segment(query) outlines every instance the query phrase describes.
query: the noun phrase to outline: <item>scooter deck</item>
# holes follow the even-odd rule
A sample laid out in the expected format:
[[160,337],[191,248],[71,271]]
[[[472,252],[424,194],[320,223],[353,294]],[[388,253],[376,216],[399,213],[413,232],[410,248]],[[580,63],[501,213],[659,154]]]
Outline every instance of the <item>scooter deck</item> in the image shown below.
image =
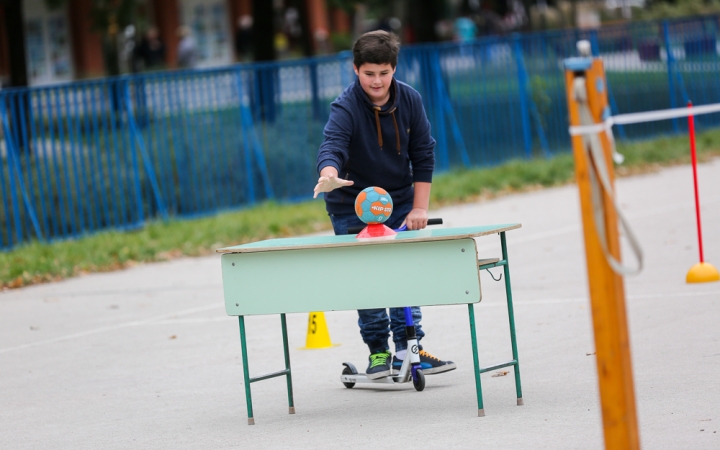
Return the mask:
[[408,382],[412,380],[412,378],[407,376],[403,377],[402,373],[392,373],[386,376],[374,379],[369,379],[365,373],[360,373],[356,374],[341,374],[341,381],[345,383],[380,383],[391,384],[404,383]]

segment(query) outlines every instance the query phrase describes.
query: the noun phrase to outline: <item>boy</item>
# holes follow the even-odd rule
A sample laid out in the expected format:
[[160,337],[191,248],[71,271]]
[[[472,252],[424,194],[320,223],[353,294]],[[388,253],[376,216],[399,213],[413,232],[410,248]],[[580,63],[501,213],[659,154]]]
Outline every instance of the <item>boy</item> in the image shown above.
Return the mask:
[[[394,207],[391,217],[384,223],[391,228],[399,228],[404,222],[410,230],[424,229],[427,224],[427,214],[434,162],[435,141],[430,134],[430,126],[419,93],[409,86],[394,79],[399,47],[397,36],[384,31],[374,31],[363,34],[353,46],[353,64],[357,78],[331,105],[331,114],[324,130],[325,139],[318,152],[317,167],[320,177],[314,189],[314,196],[324,192],[327,209],[336,235],[347,234],[348,228],[364,225],[354,211],[354,200],[361,190],[370,186],[377,186],[387,190],[393,201]],[[370,349],[369,366],[365,372],[370,380],[390,375],[392,367],[400,370],[407,348],[403,308],[390,308],[389,318],[386,309],[358,310],[361,337]],[[429,374],[445,372],[457,368],[453,362],[440,360],[419,348],[423,372]],[[413,307],[412,311],[418,340],[425,334],[420,326],[421,312],[419,307]],[[392,328],[395,353],[391,363],[388,340]]]

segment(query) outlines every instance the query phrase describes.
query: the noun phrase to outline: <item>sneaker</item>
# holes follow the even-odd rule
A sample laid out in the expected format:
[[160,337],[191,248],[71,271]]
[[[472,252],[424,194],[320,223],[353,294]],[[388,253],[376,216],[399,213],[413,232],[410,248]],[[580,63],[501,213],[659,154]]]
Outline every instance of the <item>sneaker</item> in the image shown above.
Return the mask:
[[[438,374],[456,369],[456,364],[451,361],[442,361],[438,358],[430,354],[424,350],[420,350],[420,356],[421,368],[424,374]],[[398,371],[401,369],[403,361],[394,356],[393,355],[392,366],[393,370]]]
[[369,358],[369,364],[366,373],[368,379],[372,380],[388,376],[391,372],[388,360],[392,354],[388,351],[382,352],[371,354]]

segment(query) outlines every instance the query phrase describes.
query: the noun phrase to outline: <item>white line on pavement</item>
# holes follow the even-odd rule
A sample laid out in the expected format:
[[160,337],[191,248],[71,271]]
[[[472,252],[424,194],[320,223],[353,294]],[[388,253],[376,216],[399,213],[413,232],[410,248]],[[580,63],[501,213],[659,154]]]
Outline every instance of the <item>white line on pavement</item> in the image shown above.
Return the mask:
[[191,308],[142,320],[131,321],[110,326],[93,329],[58,337],[12,347],[0,349],[0,354],[18,350],[21,350],[46,345],[73,339],[129,327],[153,324],[154,321],[171,319],[174,317],[206,311],[222,307],[222,304],[214,304]]
[[[174,317],[206,311],[218,308],[224,305],[208,305],[200,307],[187,309],[173,313],[142,320],[128,322],[112,326],[104,327],[45,340],[3,349],[0,349],[0,353],[4,353],[36,347],[65,341],[86,336],[129,327],[147,325],[153,326],[158,325],[194,324],[226,321],[230,317],[192,318],[175,320]],[[707,292],[685,292],[630,295],[626,298],[629,300],[656,299],[672,299],[685,297],[720,296],[720,291],[711,291]],[[537,306],[553,304],[580,303],[585,303],[589,301],[587,297],[579,297],[577,298],[553,299],[546,299],[526,301],[513,301],[514,305],[527,306]],[[497,301],[483,303],[484,307],[497,307],[504,306],[505,302]]]

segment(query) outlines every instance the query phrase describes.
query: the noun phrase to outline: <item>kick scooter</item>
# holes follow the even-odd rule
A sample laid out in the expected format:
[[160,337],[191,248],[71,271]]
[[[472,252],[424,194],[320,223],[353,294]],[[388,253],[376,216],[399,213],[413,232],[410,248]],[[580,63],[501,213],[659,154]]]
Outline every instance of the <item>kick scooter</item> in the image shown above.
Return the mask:
[[369,379],[366,374],[360,374],[352,363],[348,362],[343,362],[344,367],[341,377],[341,382],[348,388],[353,388],[356,383],[405,383],[412,380],[414,386],[417,391],[422,391],[425,386],[425,377],[421,368],[418,342],[416,337],[415,328],[410,307],[404,307],[407,342],[408,346],[406,356],[403,362],[399,373],[392,373],[388,376],[376,379]]
[[[384,383],[388,384],[399,383],[405,383],[412,380],[414,386],[417,391],[422,391],[425,386],[425,376],[421,368],[419,349],[414,322],[412,316],[411,307],[404,307],[405,324],[407,343],[407,354],[398,373],[394,373],[391,368],[391,375],[376,379],[369,379],[366,374],[358,372],[355,366],[349,362],[343,362],[344,368],[341,375],[341,382],[348,388],[353,388],[356,383]],[[442,219],[428,219],[428,225],[442,224]],[[361,229],[356,230],[352,228],[348,230],[349,234],[354,234],[360,231]],[[394,231],[407,231],[404,225]]]

